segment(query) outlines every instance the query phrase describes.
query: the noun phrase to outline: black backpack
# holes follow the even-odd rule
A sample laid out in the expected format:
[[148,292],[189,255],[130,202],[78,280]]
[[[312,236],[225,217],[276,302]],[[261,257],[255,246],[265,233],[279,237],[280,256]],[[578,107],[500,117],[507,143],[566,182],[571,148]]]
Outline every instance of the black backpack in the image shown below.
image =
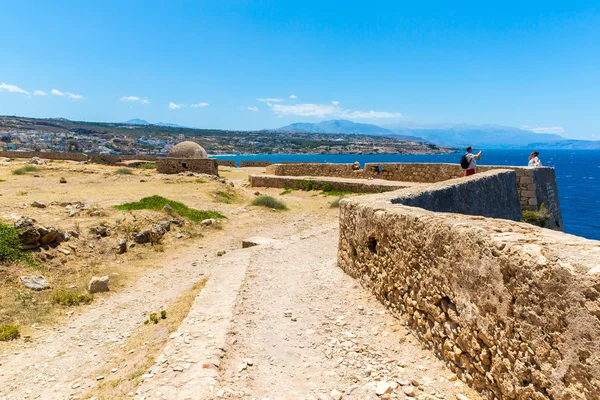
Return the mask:
[[467,170],[470,164],[470,160],[467,158],[467,154],[464,154],[461,158],[460,164],[463,170],[464,169]]

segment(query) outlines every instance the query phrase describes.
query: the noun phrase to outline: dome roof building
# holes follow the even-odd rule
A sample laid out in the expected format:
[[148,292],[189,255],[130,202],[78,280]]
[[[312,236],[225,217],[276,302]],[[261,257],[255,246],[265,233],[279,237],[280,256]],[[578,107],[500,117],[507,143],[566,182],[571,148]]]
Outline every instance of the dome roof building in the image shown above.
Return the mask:
[[191,141],[186,141],[179,143],[172,148],[168,155],[168,158],[191,159],[204,159],[208,158],[207,153],[203,147],[196,143]]

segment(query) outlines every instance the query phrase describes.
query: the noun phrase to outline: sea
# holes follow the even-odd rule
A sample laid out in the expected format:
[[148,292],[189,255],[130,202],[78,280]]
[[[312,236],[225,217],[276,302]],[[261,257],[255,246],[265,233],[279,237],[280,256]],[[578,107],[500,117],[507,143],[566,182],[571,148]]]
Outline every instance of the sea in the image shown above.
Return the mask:
[[[539,157],[543,165],[555,168],[560,202],[565,232],[590,239],[600,240],[600,150],[545,150],[540,152]],[[219,156],[220,159],[247,160],[282,162],[307,162],[352,163],[356,161],[362,164],[373,162],[377,163],[384,162],[460,163],[461,153],[451,154],[437,154],[415,155],[394,154],[378,155],[374,154],[356,155],[287,154],[268,154]],[[529,150],[484,150],[479,165],[498,165],[527,166]]]

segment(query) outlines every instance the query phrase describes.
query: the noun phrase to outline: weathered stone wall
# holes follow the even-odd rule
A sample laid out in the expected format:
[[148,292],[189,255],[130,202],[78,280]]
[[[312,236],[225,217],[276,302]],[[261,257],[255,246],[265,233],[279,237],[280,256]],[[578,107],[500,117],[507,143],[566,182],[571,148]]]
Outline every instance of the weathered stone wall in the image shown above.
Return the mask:
[[266,167],[274,164],[270,161],[255,161],[245,160],[241,160],[240,163],[240,167]]
[[235,160],[223,160],[217,159],[218,164],[219,166],[234,167],[234,168],[237,167],[236,162]]
[[390,200],[392,204],[400,204],[427,209],[436,212],[449,212],[470,215],[479,215],[494,218],[502,218],[517,221],[521,220],[522,214],[516,183],[516,172],[507,170],[498,170],[477,174],[467,178],[454,179],[429,185],[425,189],[421,186],[396,192],[397,196]]
[[138,160],[145,161],[154,162],[161,159],[160,157],[144,155],[119,155],[97,154],[90,154],[89,157],[89,161],[93,163],[103,164],[108,165],[117,165],[121,162],[131,160]]
[[203,173],[213,175],[218,175],[218,162],[214,159],[189,159],[165,158],[165,159],[156,160],[157,172],[168,174],[174,174],[182,172],[192,172]]
[[[600,243],[521,223],[475,216],[439,213],[392,203],[414,189],[404,189],[397,192],[348,198],[340,201],[340,232],[338,265],[376,295],[378,299],[409,324],[425,346],[429,347],[455,371],[458,376],[491,399],[600,399]],[[488,195],[484,190],[469,190],[473,202],[486,202]],[[437,207],[422,195],[417,205]],[[435,195],[447,195],[434,185]],[[457,180],[467,186],[474,180]],[[513,185],[515,182],[502,181],[501,185]]]
[[[355,193],[379,193],[397,190],[408,186],[404,183],[381,183],[365,180],[355,181],[346,180],[346,181],[323,178],[309,179],[315,190],[322,190],[326,184],[333,190],[348,191]],[[250,182],[252,187],[264,187],[290,189],[297,189],[304,178],[300,177],[277,176],[269,175],[250,175]]]
[[42,159],[57,160],[87,161],[88,157],[85,153],[65,152],[31,152],[9,151],[0,151],[0,157],[13,158],[29,158],[38,157]]
[[[464,177],[465,172],[458,164],[438,163],[366,163],[364,169],[357,169],[351,164],[300,163],[296,164],[276,164],[266,169],[268,174],[287,176],[332,176],[346,178],[372,178],[408,182],[434,183]],[[545,167],[535,168],[508,166],[482,166],[478,168],[478,173],[501,169],[510,169],[516,172],[516,182],[522,210],[537,210],[543,204],[551,212],[551,217],[545,227],[562,230],[563,228],[554,169]]]

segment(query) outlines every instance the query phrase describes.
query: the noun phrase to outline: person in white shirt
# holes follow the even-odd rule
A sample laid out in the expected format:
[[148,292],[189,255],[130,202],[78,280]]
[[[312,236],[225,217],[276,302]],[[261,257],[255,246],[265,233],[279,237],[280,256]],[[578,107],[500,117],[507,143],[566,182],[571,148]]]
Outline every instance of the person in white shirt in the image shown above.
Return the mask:
[[530,154],[528,164],[529,167],[540,167],[543,165],[542,164],[538,157],[539,153],[540,152],[535,151]]
[[477,160],[481,160],[481,150],[478,154],[473,154],[472,151],[473,151],[471,146],[470,146],[466,148],[467,152],[465,156],[467,159],[469,163],[465,176],[469,176],[475,174],[476,170],[477,162]]

